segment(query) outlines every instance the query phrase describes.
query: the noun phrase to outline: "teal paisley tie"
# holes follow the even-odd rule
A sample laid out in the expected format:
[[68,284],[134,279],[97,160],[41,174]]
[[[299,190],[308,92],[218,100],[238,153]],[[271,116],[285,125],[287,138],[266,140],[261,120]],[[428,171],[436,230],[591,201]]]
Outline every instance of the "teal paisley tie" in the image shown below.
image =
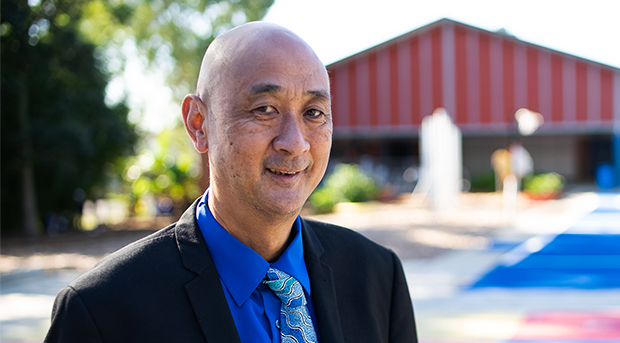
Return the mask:
[[290,275],[284,272],[274,268],[270,268],[262,282],[270,288],[282,302],[280,314],[279,326],[282,343],[317,343],[316,334],[307,307],[307,302],[300,282]]

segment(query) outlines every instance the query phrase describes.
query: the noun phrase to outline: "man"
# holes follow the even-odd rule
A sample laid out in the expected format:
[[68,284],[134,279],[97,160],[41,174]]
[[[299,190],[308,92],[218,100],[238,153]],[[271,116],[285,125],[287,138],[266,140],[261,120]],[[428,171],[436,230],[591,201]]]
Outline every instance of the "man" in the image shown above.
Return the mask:
[[332,122],[328,78],[325,68],[309,46],[292,32],[273,24],[249,23],[220,36],[209,46],[203,61],[195,95],[189,95],[183,100],[182,113],[187,131],[198,151],[209,155],[210,189],[186,211],[178,222],[113,254],[61,291],[56,300],[46,342],[319,342],[417,342],[411,301],[401,265],[394,253],[349,230],[299,218],[304,203],[324,175],[331,145]]

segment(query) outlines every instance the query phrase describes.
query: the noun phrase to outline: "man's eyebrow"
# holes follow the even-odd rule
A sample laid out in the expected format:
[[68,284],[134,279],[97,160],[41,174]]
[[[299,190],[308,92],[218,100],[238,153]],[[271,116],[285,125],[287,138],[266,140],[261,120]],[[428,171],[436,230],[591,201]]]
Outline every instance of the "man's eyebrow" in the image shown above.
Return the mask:
[[[275,94],[283,91],[283,87],[275,84],[264,84],[262,83],[251,86],[250,91],[252,95],[266,94]],[[323,89],[318,90],[313,90],[307,91],[304,93],[312,99],[328,101],[330,100],[330,95],[328,91]]]
[[330,100],[330,96],[328,92],[326,90],[320,89],[322,90],[314,90],[308,91],[305,93],[314,99],[320,100],[324,100],[328,101]]
[[282,89],[282,87],[278,85],[272,84],[256,84],[251,87],[250,90],[253,95],[256,95],[265,93],[274,94],[280,92]]

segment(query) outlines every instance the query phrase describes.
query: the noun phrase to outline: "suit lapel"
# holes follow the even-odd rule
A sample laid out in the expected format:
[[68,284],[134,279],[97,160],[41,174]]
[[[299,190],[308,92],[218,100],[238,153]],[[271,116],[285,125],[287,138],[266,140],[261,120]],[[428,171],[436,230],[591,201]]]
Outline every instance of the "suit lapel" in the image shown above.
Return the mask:
[[241,342],[239,337],[225,297],[222,288],[220,280],[213,264],[213,265],[185,286],[189,298],[204,335],[208,343],[218,343]]
[[185,268],[197,274],[197,277],[185,285],[186,292],[203,333],[208,343],[241,343],[240,339],[226,300],[219,277],[196,221],[196,211],[197,200],[182,216],[178,222],[175,229],[178,248]]
[[317,319],[319,335],[322,343],[335,343],[344,342],[344,338],[340,321],[340,317],[337,305],[337,299],[334,281],[331,267],[322,259],[324,250],[321,243],[310,224],[306,220],[302,219],[302,228],[304,247],[304,256],[311,284],[311,295]]
[[[224,294],[220,280],[195,218],[198,199],[182,216],[178,222],[175,229],[178,248],[185,268],[197,274],[196,278],[185,285],[186,292],[202,331],[208,343],[241,343],[240,339]],[[322,343],[340,343],[344,340],[337,303],[336,290],[331,267],[323,258],[324,249],[314,230],[306,220],[302,219],[304,248],[304,256],[311,283],[311,290],[320,338]]]

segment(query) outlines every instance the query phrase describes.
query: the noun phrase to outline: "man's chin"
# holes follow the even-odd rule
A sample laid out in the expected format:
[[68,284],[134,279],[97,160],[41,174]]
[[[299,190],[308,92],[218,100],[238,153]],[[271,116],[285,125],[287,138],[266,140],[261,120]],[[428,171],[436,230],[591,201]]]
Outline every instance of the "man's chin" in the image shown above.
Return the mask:
[[281,198],[270,199],[268,200],[266,199],[257,205],[257,209],[263,212],[268,216],[272,216],[293,217],[298,215],[301,211],[305,202],[298,199],[290,199],[279,197]]

